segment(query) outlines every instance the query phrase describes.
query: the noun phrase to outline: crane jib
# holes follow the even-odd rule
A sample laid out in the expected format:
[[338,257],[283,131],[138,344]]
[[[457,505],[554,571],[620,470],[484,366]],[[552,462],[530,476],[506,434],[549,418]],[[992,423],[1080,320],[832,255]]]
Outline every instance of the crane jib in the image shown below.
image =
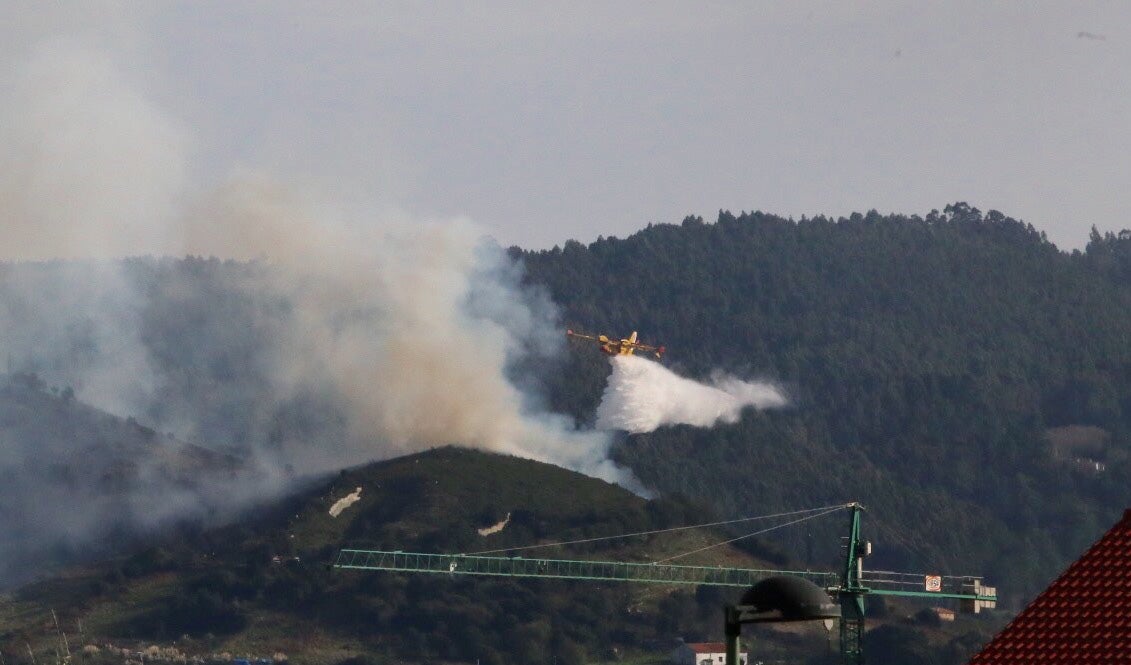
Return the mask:
[[[748,587],[771,576],[790,575],[805,578],[832,593],[843,591],[838,574],[830,571],[800,571],[643,563],[425,553],[394,551],[342,549],[332,567],[340,569],[461,575],[549,578],[741,587]],[[964,589],[969,578],[946,578],[946,586],[938,591],[918,591],[908,588],[909,580],[891,580],[889,573],[883,578],[861,580],[863,594],[935,597],[994,602],[997,596]]]
[[834,591],[838,584],[837,573],[818,571],[789,571],[626,562],[595,561],[449,554],[438,554],[392,551],[342,549],[333,565],[337,569],[349,569],[466,575],[551,578],[743,587],[747,587],[767,577],[786,574],[804,577],[824,588]]

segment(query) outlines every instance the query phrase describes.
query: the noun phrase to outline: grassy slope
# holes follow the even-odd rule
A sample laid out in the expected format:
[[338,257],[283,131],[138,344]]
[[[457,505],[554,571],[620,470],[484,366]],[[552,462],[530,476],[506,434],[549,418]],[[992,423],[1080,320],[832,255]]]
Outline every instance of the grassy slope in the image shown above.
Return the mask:
[[[167,608],[207,587],[224,596],[225,584],[234,588],[232,604],[247,621],[237,630],[190,631],[185,649],[265,654],[281,650],[306,662],[332,662],[358,651],[382,651],[387,636],[359,631],[348,613],[366,601],[351,594],[361,587],[360,596],[390,594],[387,585],[418,584],[409,576],[326,571],[326,565],[340,546],[349,546],[427,551],[473,551],[623,533],[693,522],[704,517],[694,507],[676,502],[648,502],[616,486],[552,466],[521,459],[453,448],[445,448],[344,471],[281,503],[262,507],[240,523],[203,533],[177,533],[134,555],[33,584],[10,598],[0,621],[0,650],[15,654],[26,640],[44,651],[53,647],[59,637],[43,624],[53,608],[73,641],[81,620],[85,642],[169,641],[182,635],[161,623]],[[694,530],[671,536],[534,550],[529,556],[626,560],[650,560],[724,539],[725,534]],[[522,582],[517,584],[554,597],[549,603],[567,607],[583,602],[592,591],[584,583]],[[649,612],[676,588],[617,586],[635,612]],[[723,548],[697,561],[766,567],[766,563],[733,549]],[[461,581],[452,585],[462,592],[508,595],[516,583]],[[328,514],[331,504],[361,486],[361,499],[335,519]],[[484,538],[475,531],[509,514],[512,520],[502,532]],[[288,600],[280,585],[318,586]],[[445,584],[446,579],[420,581],[426,585]],[[246,582],[252,589],[235,589]]]

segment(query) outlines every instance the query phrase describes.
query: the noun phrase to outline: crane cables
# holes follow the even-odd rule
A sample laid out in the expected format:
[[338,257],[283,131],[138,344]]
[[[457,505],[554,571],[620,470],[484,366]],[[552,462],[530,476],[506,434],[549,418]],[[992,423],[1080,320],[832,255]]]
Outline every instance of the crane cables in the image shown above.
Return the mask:
[[818,512],[780,524],[756,531],[734,538],[654,561],[654,564],[665,563],[701,552],[759,535],[829,514],[845,508],[846,504],[818,509],[811,509]]
[[703,548],[657,561],[652,563],[660,563],[723,545],[828,514],[845,508],[853,504],[838,504],[822,507],[791,511],[768,515],[749,517],[692,525],[606,536],[504,548],[464,553],[466,555],[484,555],[586,543],[659,534],[685,530],[704,528],[801,515],[807,515],[797,519]]

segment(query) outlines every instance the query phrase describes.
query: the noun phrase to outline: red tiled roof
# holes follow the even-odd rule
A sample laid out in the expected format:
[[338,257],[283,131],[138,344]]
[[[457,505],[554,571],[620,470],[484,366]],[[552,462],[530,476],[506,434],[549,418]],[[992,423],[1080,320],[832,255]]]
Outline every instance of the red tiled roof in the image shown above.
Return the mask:
[[687,643],[685,644],[697,654],[710,653],[726,653],[726,647],[725,643],[719,642],[714,643]]
[[1122,519],[1061,575],[971,660],[969,665],[988,665],[1034,663],[1045,665],[1131,663],[1131,508]]

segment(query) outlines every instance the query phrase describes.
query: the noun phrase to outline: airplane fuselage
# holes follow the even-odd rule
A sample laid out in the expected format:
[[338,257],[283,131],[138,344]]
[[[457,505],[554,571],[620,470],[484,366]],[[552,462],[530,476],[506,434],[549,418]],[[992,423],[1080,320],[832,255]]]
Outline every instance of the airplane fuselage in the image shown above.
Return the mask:
[[598,338],[602,352],[610,356],[617,355],[633,355],[635,348],[637,337],[637,333],[635,330],[628,339],[613,340],[604,335],[600,335]]

